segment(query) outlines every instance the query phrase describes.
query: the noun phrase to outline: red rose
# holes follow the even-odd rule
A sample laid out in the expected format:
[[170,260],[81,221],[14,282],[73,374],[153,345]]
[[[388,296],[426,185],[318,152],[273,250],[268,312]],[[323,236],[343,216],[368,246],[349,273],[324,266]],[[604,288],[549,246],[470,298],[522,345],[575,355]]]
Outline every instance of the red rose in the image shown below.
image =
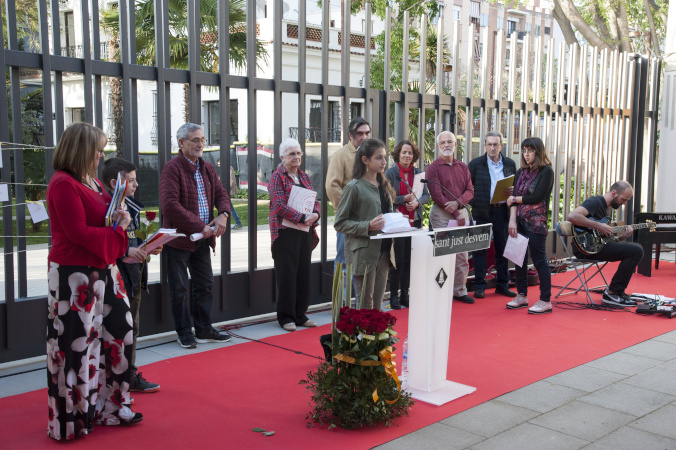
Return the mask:
[[155,220],[156,216],[157,213],[154,211],[146,211],[146,219],[151,222]]
[[349,335],[351,335],[355,334],[356,328],[354,324],[352,323],[346,323],[346,324],[343,330],[341,330],[345,333]]

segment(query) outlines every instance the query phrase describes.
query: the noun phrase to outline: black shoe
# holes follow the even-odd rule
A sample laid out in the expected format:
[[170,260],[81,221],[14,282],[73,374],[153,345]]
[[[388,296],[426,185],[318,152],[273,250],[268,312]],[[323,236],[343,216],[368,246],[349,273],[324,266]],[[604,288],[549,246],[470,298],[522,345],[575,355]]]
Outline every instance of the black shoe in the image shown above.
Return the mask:
[[160,388],[159,384],[148,382],[142,375],[142,371],[137,373],[133,373],[130,378],[129,385],[129,391],[141,392],[148,393],[157,392]]
[[633,307],[637,306],[637,303],[624,293],[620,294],[610,293],[607,287],[603,293],[602,299],[602,303],[614,305],[622,307]]
[[517,293],[511,290],[507,287],[496,287],[495,292],[497,294],[499,294],[508,297],[513,298],[517,296]]
[[142,421],[144,416],[140,413],[135,413],[133,417],[129,420],[125,420],[120,418],[120,425],[124,425],[123,426],[136,424]]
[[177,338],[179,344],[184,348],[191,349],[193,349],[197,347],[197,341],[195,340],[195,336],[191,333],[186,333],[188,334],[180,335],[179,333],[178,340]]
[[400,310],[401,308],[400,301],[399,303],[399,298],[395,295],[390,297],[390,308],[393,310]]
[[475,299],[467,295],[462,295],[464,296],[453,296],[453,299],[465,303],[471,304],[475,303]]
[[477,288],[474,293],[474,298],[476,299],[480,298],[481,299],[485,298],[485,290],[480,288]]
[[409,306],[409,295],[408,290],[406,291],[401,291],[399,303],[402,307],[404,307],[408,308]]
[[232,338],[228,335],[219,333],[215,328],[210,328],[209,330],[201,332],[196,332],[196,341],[199,343],[207,343],[211,342],[222,343],[229,342]]

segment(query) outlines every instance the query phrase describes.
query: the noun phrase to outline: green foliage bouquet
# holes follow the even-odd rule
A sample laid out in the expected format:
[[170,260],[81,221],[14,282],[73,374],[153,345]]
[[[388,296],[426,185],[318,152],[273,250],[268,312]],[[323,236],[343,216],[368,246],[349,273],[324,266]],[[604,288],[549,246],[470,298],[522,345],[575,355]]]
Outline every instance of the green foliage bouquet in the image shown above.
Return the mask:
[[[393,328],[397,317],[376,309],[354,309],[347,307],[339,308],[339,314],[334,314],[333,319],[334,334],[337,338],[331,343],[333,358],[332,363],[323,363],[316,370],[308,372],[306,379],[300,381],[312,395],[311,400],[312,409],[306,418],[321,424],[328,424],[329,428],[339,426],[348,429],[366,426],[374,426],[384,422],[388,427],[394,418],[408,414],[408,410],[414,403],[409,394],[401,389],[394,361],[394,345],[399,341]],[[338,311],[337,302],[334,295],[334,311]]]

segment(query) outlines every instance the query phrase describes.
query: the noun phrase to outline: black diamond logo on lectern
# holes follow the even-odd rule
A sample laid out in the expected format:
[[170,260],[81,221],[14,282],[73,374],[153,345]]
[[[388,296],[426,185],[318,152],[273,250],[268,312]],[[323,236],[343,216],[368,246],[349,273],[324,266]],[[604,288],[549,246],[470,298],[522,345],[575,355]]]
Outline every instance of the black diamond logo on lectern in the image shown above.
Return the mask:
[[435,279],[440,288],[443,288],[443,286],[448,278],[447,274],[445,272],[442,267],[439,272]]

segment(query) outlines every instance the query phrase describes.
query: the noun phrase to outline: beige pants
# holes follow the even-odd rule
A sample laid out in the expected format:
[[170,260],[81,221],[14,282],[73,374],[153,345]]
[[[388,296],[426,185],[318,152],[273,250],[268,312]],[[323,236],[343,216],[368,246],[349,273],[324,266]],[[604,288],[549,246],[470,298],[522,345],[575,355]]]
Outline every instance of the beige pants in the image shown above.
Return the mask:
[[[462,252],[456,254],[453,295],[457,297],[467,295],[466,282],[469,269],[468,256],[468,252]],[[430,214],[430,219],[434,228],[448,228],[448,221],[455,218],[446,212],[446,211],[434,204],[431,209]],[[469,216],[466,209],[462,209],[460,212],[462,217],[465,218],[466,224],[464,225],[469,225]]]
[[366,309],[381,309],[387,282],[389,270],[390,252],[385,252],[380,255],[375,267],[364,275],[358,276],[353,276],[355,291],[356,307],[359,308],[362,290],[364,287],[364,303],[363,307]]

